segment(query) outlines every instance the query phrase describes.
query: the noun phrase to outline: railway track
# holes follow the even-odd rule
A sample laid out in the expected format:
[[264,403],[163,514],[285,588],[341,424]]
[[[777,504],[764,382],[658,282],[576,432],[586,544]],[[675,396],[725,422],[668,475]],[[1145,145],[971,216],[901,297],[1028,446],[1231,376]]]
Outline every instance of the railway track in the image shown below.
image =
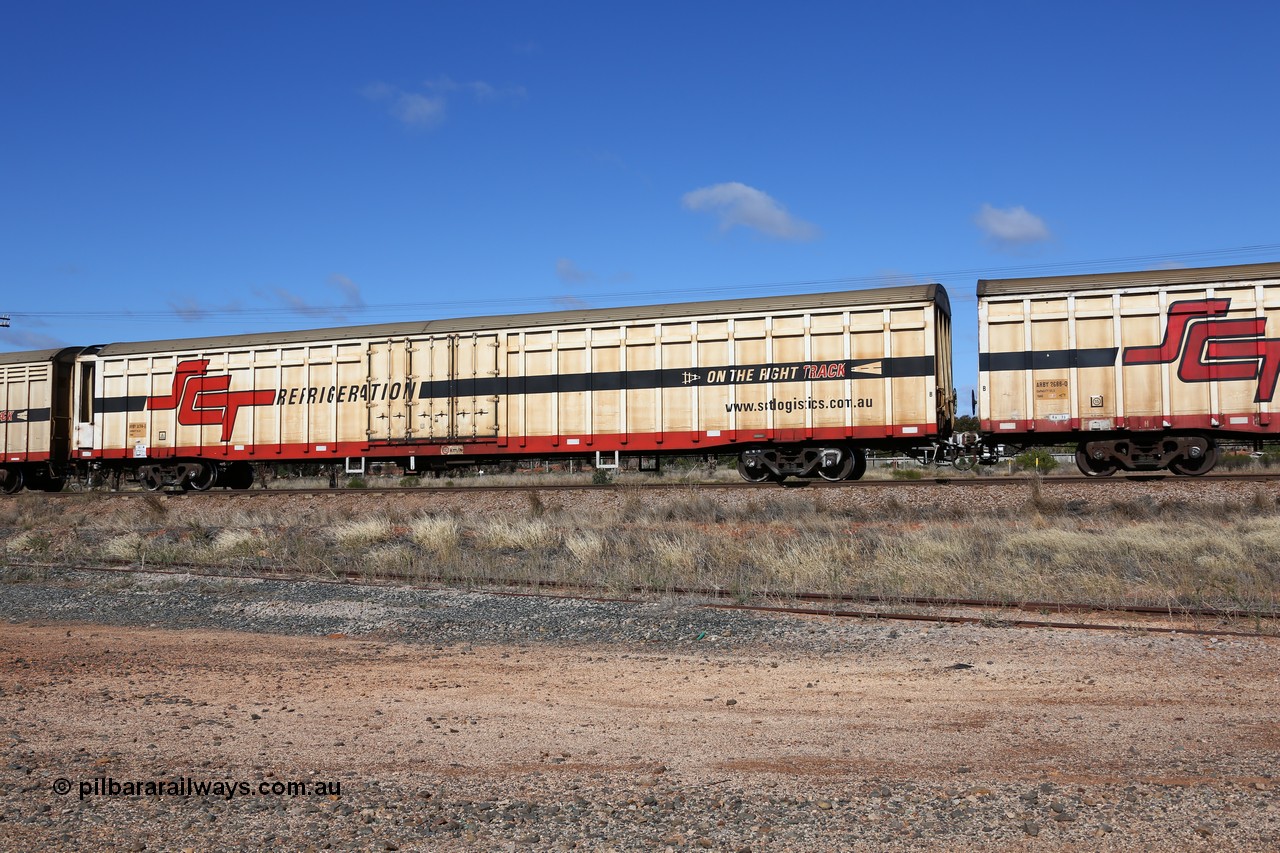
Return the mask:
[[[994,627],[1107,631],[1246,637],[1274,637],[1280,634],[1280,610],[1141,605],[1096,605],[1049,601],[1009,601],[923,597],[889,597],[873,595],[835,595],[817,592],[764,591],[756,595],[756,603],[739,602],[735,593],[722,589],[692,588],[651,589],[638,587],[618,591],[551,580],[517,580],[501,578],[468,579],[467,589],[496,595],[643,605],[659,597],[680,596],[703,608],[797,616],[952,624],[979,624]],[[294,583],[318,583],[373,586],[405,586],[421,589],[450,589],[447,579],[382,572],[375,578],[352,570],[319,576],[273,570],[231,574],[184,568],[148,568],[130,565],[108,566],[26,565],[30,568],[103,574],[163,575],[228,580],[270,580]],[[1252,620],[1255,630],[1220,626]],[[1129,617],[1129,622],[1091,620],[1119,615]],[[1030,619],[1016,614],[1035,612],[1042,618]],[[1047,617],[1072,614],[1074,621]],[[1203,627],[1201,621],[1212,621],[1216,627]]]
[[755,490],[878,490],[888,488],[927,488],[939,486],[984,489],[1019,486],[1063,484],[1101,486],[1118,483],[1138,483],[1145,484],[1207,482],[1272,482],[1280,480],[1280,472],[1261,473],[1210,474],[1195,478],[1179,477],[1166,474],[1115,476],[1107,479],[1074,475],[1039,478],[1031,476],[972,477],[960,476],[942,476],[912,480],[863,480],[834,483],[825,481],[789,481],[783,484],[755,484],[744,482],[651,482],[606,484],[538,482],[497,485],[458,485],[377,486],[361,488],[306,488],[272,487],[241,490],[216,489],[202,492],[172,490],[153,492],[131,486],[118,492],[103,489],[79,490],[69,489],[54,493],[40,493],[42,498],[69,499],[97,496],[158,494],[173,497],[215,498],[307,495],[356,494],[379,495],[413,493],[505,492],[540,491],[560,492],[626,490],[661,492],[697,490],[720,491]]

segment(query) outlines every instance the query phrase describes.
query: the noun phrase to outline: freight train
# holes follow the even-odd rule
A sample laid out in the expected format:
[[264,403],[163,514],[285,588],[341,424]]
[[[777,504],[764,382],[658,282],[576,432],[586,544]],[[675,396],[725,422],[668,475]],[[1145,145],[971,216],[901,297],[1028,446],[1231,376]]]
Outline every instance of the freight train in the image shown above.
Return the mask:
[[461,463],[594,454],[597,460],[696,454],[734,455],[742,478],[755,483],[797,478],[852,481],[864,474],[867,451],[894,451],[941,463],[994,462],[1001,448],[1074,445],[1079,469],[1093,477],[1125,470],[1197,475],[1213,469],[1221,442],[1274,438],[1280,421],[1271,410],[1280,371],[1280,263],[977,282],[979,330],[978,433],[956,433],[949,299],[941,284],[830,293],[359,326],[318,330],[122,343],[0,355],[0,491],[59,490],[67,483],[127,474],[147,489],[248,488],[263,464],[396,462],[409,471],[436,471]]

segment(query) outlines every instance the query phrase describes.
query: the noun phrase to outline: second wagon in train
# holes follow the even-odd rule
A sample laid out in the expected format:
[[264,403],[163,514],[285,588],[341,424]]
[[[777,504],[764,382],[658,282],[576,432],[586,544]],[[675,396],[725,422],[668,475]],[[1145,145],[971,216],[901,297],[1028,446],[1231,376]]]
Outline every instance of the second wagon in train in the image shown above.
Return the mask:
[[1080,469],[1090,476],[1107,476],[1119,470],[1166,470],[1185,475],[1204,474],[1215,466],[1220,442],[1273,439],[1280,430],[1275,398],[1280,374],[1280,264],[1261,264],[979,282],[981,427],[989,442],[1029,445],[1074,443]]

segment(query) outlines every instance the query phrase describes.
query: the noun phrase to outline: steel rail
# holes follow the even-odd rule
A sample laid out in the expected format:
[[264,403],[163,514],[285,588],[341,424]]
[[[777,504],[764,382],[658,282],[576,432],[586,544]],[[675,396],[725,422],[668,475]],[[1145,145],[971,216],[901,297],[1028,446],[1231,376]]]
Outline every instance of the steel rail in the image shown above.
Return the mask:
[[955,624],[992,624],[1000,627],[1043,628],[1195,635],[1200,636],[1267,637],[1272,635],[1256,632],[1181,627],[1175,628],[1162,626],[1059,622],[1021,619],[992,621],[989,617],[972,617],[942,614],[913,614],[897,612],[830,610],[807,608],[783,608],[763,606],[725,604],[716,606],[722,609],[773,612],[800,615],[815,615],[870,619],[884,619]]

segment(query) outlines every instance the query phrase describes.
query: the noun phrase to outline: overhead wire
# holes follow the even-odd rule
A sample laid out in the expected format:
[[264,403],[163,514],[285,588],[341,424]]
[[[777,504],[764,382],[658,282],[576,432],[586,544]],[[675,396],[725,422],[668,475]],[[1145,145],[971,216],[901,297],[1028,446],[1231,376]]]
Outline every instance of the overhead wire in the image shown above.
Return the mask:
[[[173,321],[205,322],[263,320],[285,317],[303,319],[348,321],[354,317],[403,316],[408,312],[473,310],[489,306],[507,308],[516,305],[553,306],[564,298],[614,302],[638,298],[743,294],[763,291],[800,292],[817,288],[859,289],[863,287],[952,282],[982,278],[1023,277],[1033,274],[1067,273],[1153,263],[1178,263],[1186,261],[1280,253],[1280,243],[1214,249],[994,267],[977,267],[921,272],[885,273],[841,277],[625,291],[445,300],[414,302],[241,308],[236,306],[209,308],[174,305],[158,310],[117,309],[113,310],[5,311],[14,320],[72,319],[129,320],[136,322]],[[953,301],[970,301],[971,294],[952,294]]]

